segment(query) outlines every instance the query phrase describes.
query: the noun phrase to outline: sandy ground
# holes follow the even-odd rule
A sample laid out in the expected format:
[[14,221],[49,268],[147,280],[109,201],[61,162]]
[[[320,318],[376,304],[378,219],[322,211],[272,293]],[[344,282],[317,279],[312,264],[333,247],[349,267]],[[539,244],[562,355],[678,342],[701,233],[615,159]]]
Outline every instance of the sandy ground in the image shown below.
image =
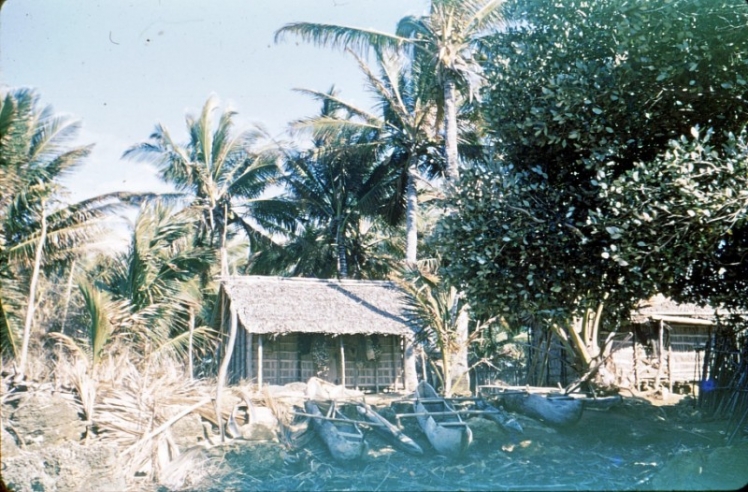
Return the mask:
[[[748,435],[741,434],[727,447],[724,422],[705,419],[690,398],[674,397],[669,400],[625,398],[622,404],[606,411],[585,410],[580,421],[568,428],[557,429],[518,414],[524,433],[507,434],[494,423],[478,417],[467,420],[474,433],[474,443],[463,458],[455,460],[433,455],[427,440],[413,420],[403,419],[404,430],[427,451],[426,456],[416,457],[397,451],[373,433],[367,434],[369,449],[362,462],[344,465],[335,462],[317,437],[310,435],[302,447],[292,449],[272,439],[265,442],[236,441],[201,451],[188,466],[205,469],[203,482],[189,490],[607,490],[729,490],[748,485]],[[26,400],[20,408],[3,408],[2,471],[3,481],[14,491],[111,490],[164,491],[170,488],[150,483],[127,482],[115,465],[118,449],[80,440],[85,427],[65,397],[44,397]],[[383,409],[394,403],[401,395],[366,395],[367,402]],[[24,440],[23,446],[13,445],[20,434]],[[406,409],[407,403],[394,404]]]
[[[732,490],[748,484],[748,439],[743,435],[731,446],[726,446],[724,421],[705,421],[689,399],[653,400],[626,398],[620,406],[604,411],[586,410],[578,423],[566,429],[555,429],[528,418],[518,417],[524,428],[523,434],[510,435],[501,430],[493,423],[480,418],[468,419],[476,440],[462,460],[451,460],[437,456],[413,457],[393,449],[373,434],[369,435],[370,450],[363,461],[355,465],[342,465],[334,462],[319,439],[313,439],[300,450],[275,452],[271,447],[237,447],[227,452],[224,458],[230,473],[220,481],[220,487],[236,490],[609,490]],[[404,423],[406,432],[428,451],[428,442],[412,421]]]

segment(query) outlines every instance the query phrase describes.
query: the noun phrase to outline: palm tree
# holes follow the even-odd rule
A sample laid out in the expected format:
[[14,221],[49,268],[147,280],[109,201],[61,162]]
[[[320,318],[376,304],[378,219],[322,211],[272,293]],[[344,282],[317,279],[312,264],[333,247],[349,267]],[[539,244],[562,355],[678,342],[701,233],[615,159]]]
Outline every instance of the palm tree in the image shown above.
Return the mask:
[[504,0],[432,0],[429,14],[424,16],[407,16],[400,21],[395,34],[346,26],[302,22],[288,24],[277,31],[275,35],[276,42],[281,40],[288,34],[298,35],[304,40],[323,46],[346,48],[362,55],[371,49],[406,49],[410,52],[412,65],[421,67],[420,72],[433,74],[434,85],[441,88],[441,99],[444,109],[443,127],[445,138],[446,173],[451,182],[459,176],[457,124],[458,89],[465,88],[470,96],[474,93],[476,77],[480,75],[480,68],[473,56],[482,37],[504,24],[500,11]]
[[[202,278],[209,276],[215,263],[214,249],[194,245],[192,236],[200,217],[195,208],[188,208],[177,212],[159,200],[144,202],[134,224],[130,245],[127,250],[108,261],[100,273],[96,271],[92,279],[80,279],[79,284],[85,300],[92,326],[90,339],[94,347],[101,347],[104,342],[94,343],[100,327],[111,326],[110,330],[130,338],[130,345],[146,359],[168,352],[186,355],[189,335],[190,312],[198,311],[198,319],[207,320],[210,316],[210,306],[206,299],[210,286],[203,285]],[[204,339],[208,334],[207,328],[198,328],[197,336]],[[107,324],[100,320],[118,320]]]
[[107,194],[72,204],[61,202],[65,190],[59,183],[60,178],[72,172],[90,153],[92,146],[69,147],[69,142],[76,137],[80,123],[64,117],[54,115],[50,107],[39,108],[39,98],[33,91],[18,89],[3,94],[0,100],[0,188],[4,191],[0,196],[0,328],[3,352],[15,356],[20,354],[19,369],[23,372],[35,313],[37,284],[44,272],[56,267],[64,267],[82,253],[84,244],[100,236],[101,219],[124,203],[140,200],[142,195],[119,193]]
[[123,157],[153,162],[159,167],[161,179],[172,184],[179,190],[193,195],[191,206],[201,211],[202,218],[197,231],[197,244],[223,248],[231,231],[230,226],[244,230],[252,250],[265,246],[269,241],[263,226],[273,213],[273,202],[263,199],[263,193],[274,183],[278,176],[277,156],[268,149],[252,149],[268,134],[259,126],[232,136],[233,122],[236,112],[228,109],[222,112],[215,126],[212,116],[218,107],[217,97],[210,97],[206,102],[198,119],[189,114],[186,118],[189,141],[183,145],[176,142],[166,127],[158,123],[148,142],[138,144],[125,151]]
[[433,73],[442,92],[444,111],[444,121],[445,149],[447,176],[453,183],[459,178],[457,113],[458,109],[458,88],[468,93],[469,99],[475,95],[482,69],[475,59],[482,38],[503,26],[501,11],[504,0],[432,0],[430,14],[423,16],[407,16],[399,22],[396,32],[399,36],[411,39],[412,58],[415,64],[423,65],[421,70]]
[[[381,162],[378,153],[380,149],[375,140],[377,129],[369,125],[351,125],[350,114],[338,103],[336,92],[332,88],[327,94],[317,94],[323,102],[320,116],[297,122],[296,130],[311,130],[313,145],[310,149],[296,150],[287,149],[284,164],[286,173],[283,183],[287,191],[286,200],[297,207],[297,220],[294,231],[289,234],[293,239],[285,248],[296,248],[302,244],[318,244],[305,257],[317,256],[316,269],[324,263],[324,257],[335,258],[335,273],[342,278],[349,277],[349,260],[362,265],[361,259],[351,257],[353,251],[364,251],[362,244],[353,245],[352,240],[359,238],[364,222],[380,213],[384,199],[390,195],[391,181],[387,165]],[[309,274],[308,268],[299,268],[303,263],[299,262],[293,270],[297,274]],[[355,271],[354,276],[361,276],[363,272]]]
[[434,178],[441,169],[442,160],[437,152],[439,140],[434,131],[434,121],[436,117],[436,107],[423,97],[420,79],[415,71],[406,72],[402,58],[393,53],[376,50],[376,59],[379,70],[379,76],[359,57],[354,54],[367,82],[367,86],[376,98],[376,106],[380,114],[376,114],[341,100],[334,94],[306,91],[321,100],[345,109],[349,117],[342,119],[334,115],[323,115],[297,123],[297,127],[308,127],[319,133],[339,131],[343,127],[365,131],[375,130],[375,139],[370,143],[379,147],[379,153],[386,156],[387,172],[396,178],[389,201],[389,206],[383,210],[384,216],[392,226],[399,223],[405,206],[406,230],[406,262],[414,265],[417,259],[418,181],[422,175],[429,179]]
[[459,368],[458,356],[477,335],[476,331],[469,337],[460,328],[461,321],[467,316],[468,307],[464,299],[455,288],[442,281],[438,274],[439,261],[425,261],[414,267],[400,269],[396,278],[398,284],[403,291],[406,315],[418,329],[416,336],[418,340],[434,347],[439,351],[442,363],[440,378],[442,379],[444,395],[451,396],[456,378],[455,370]]

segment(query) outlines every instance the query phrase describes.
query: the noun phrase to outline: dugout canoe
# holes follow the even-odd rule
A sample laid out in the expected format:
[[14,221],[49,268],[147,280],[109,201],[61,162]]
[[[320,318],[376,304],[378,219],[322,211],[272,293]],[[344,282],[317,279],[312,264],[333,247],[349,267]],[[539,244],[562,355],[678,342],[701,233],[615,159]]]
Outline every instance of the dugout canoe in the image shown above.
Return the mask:
[[606,411],[621,404],[624,399],[619,395],[615,395],[601,396],[589,395],[578,393],[569,393],[567,396],[577,399],[583,402],[584,409],[587,409],[599,411]]
[[439,396],[432,386],[422,380],[416,389],[414,407],[415,414],[420,427],[437,453],[450,457],[458,457],[464,454],[472,442],[472,431],[455,410],[453,406]]
[[511,411],[523,414],[555,427],[565,427],[575,424],[582,416],[584,405],[583,401],[563,394],[549,394],[545,395],[518,391],[501,393],[495,395],[501,402],[504,408]]
[[414,455],[423,455],[423,449],[414,441],[393,424],[381,415],[369,405],[365,403],[358,403],[356,408],[360,416],[370,423],[374,424],[373,429],[381,436],[399,449]]
[[490,420],[498,424],[503,429],[511,433],[523,433],[523,429],[521,425],[517,420],[502,409],[496,407],[487,402],[483,399],[476,399],[476,408],[485,412],[483,415],[486,419]]
[[327,415],[323,415],[317,403],[308,399],[305,403],[306,413],[310,416],[314,430],[324,442],[334,459],[343,462],[360,459],[365,453],[367,448],[362,431],[354,420],[350,419],[337,409],[334,400],[330,405]]

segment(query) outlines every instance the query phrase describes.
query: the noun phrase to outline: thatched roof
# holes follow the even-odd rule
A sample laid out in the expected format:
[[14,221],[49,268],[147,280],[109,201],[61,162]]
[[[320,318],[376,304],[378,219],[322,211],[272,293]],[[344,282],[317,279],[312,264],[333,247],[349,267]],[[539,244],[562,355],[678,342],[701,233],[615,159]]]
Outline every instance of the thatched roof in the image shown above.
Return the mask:
[[663,319],[667,321],[669,319],[674,322],[687,323],[687,320],[703,320],[714,321],[715,317],[715,310],[709,307],[703,307],[693,304],[679,304],[668,298],[662,295],[656,295],[649,299],[640,303],[636,310],[632,311],[631,321],[634,323],[643,323],[653,319]]
[[222,282],[222,288],[236,310],[241,323],[248,332],[257,334],[324,333],[335,335],[348,334],[373,334],[411,336],[414,332],[405,318],[401,293],[393,283],[381,281],[328,280],[256,276],[226,277]]

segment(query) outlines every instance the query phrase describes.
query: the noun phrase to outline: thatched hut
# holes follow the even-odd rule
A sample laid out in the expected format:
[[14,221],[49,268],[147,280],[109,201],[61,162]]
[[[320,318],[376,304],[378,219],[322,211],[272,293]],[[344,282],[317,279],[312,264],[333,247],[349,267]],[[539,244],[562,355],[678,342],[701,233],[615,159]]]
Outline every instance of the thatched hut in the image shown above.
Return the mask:
[[393,283],[380,281],[330,280],[253,276],[235,276],[222,279],[219,304],[223,312],[221,329],[224,334],[228,332],[229,323],[237,323],[236,339],[227,377],[233,383],[243,380],[256,382],[260,387],[264,384],[285,384],[298,381],[305,381],[314,376],[345,386],[374,391],[412,389],[415,385],[415,360],[413,354],[413,329],[404,316],[401,292]]
[[640,388],[644,386],[653,386],[658,389],[661,384],[667,384],[672,391],[673,384],[693,384],[702,378],[703,355],[702,351],[710,337],[717,322],[715,311],[711,308],[688,304],[679,304],[661,295],[657,295],[641,303],[631,314],[631,338],[614,341],[612,358],[616,373],[622,382]]

